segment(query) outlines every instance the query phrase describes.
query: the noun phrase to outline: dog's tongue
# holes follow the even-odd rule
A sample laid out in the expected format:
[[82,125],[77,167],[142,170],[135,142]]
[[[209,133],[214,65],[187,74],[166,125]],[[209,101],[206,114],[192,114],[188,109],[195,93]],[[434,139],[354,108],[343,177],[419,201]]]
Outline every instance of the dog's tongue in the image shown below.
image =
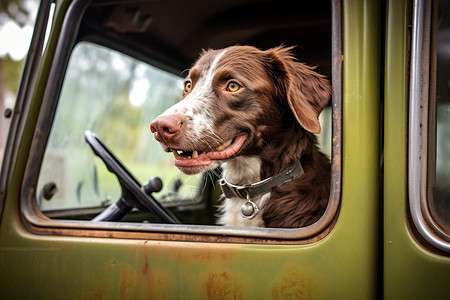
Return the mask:
[[247,137],[246,133],[235,138],[232,144],[227,148],[220,151],[204,152],[200,153],[197,158],[193,158],[189,156],[181,155],[178,156],[175,161],[175,166],[180,167],[196,167],[207,166],[211,164],[212,160],[216,160],[225,159],[230,157],[237,153],[242,146],[245,141]]

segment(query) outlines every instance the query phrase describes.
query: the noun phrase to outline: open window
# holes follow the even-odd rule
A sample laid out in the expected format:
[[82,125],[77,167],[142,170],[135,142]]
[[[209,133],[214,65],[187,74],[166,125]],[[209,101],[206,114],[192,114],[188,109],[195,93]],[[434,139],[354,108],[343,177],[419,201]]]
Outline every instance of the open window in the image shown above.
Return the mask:
[[161,179],[164,184],[156,197],[166,206],[172,206],[181,211],[185,205],[195,207],[200,201],[201,187],[207,184],[200,182],[201,176],[186,176],[172,167],[173,163],[171,158],[159,149],[149,133],[149,122],[168,107],[180,100],[182,92],[182,78],[111,49],[91,43],[83,42],[78,44],[73,51],[68,65],[63,86],[41,169],[37,188],[38,206],[43,213],[52,218],[90,219],[121,197],[121,189],[117,178],[93,152],[86,140],[86,131],[94,132],[122,161],[138,181],[143,184],[157,176]]
[[[150,232],[225,235],[241,237],[298,240],[326,234],[337,216],[340,193],[340,130],[341,126],[340,59],[340,1],[325,1],[302,3],[287,1],[258,1],[254,0],[218,2],[202,1],[194,6],[184,1],[79,1],[73,2],[63,24],[49,81],[53,80],[44,93],[25,181],[23,207],[28,221],[37,228],[70,228],[123,230],[143,233]],[[201,49],[226,47],[234,44],[252,45],[265,49],[282,45],[299,45],[294,50],[297,57],[309,64],[318,66],[318,72],[328,76],[333,82],[333,105],[325,109],[321,116],[322,131],[319,141],[323,151],[332,158],[332,184],[329,204],[325,213],[318,222],[305,228],[293,229],[239,229],[214,226],[222,194],[217,183],[221,169],[195,176],[182,175],[173,165],[173,158],[162,151],[150,133],[149,124],[157,115],[181,99],[184,73],[196,59]],[[113,222],[91,222],[94,218],[124,196],[122,183],[100,159],[92,141],[98,144],[123,167],[125,175],[140,186],[156,176],[162,180],[162,189],[157,188],[149,197],[156,202],[157,208],[142,209],[143,203],[131,205],[129,212]],[[176,225],[164,224],[152,209],[160,209],[177,220]]]
[[445,1],[416,1],[413,19],[413,30],[411,60],[409,152],[409,182],[410,212],[415,228],[426,243],[442,251],[450,252],[450,116],[450,18],[450,4]]

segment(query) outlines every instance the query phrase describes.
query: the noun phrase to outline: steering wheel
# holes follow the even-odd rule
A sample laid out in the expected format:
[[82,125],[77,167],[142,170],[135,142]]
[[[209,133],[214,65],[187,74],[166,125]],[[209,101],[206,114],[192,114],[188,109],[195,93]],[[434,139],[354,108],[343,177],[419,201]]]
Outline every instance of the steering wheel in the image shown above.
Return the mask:
[[141,184],[131,174],[114,155],[102,141],[92,131],[85,131],[85,139],[92,149],[95,155],[101,158],[109,171],[116,175],[121,187],[122,193],[121,197],[117,202],[112,204],[91,221],[114,221],[119,220],[134,207],[154,214],[162,221],[168,223],[177,224],[181,223],[172,213],[152,197],[151,192],[147,194],[143,191]]

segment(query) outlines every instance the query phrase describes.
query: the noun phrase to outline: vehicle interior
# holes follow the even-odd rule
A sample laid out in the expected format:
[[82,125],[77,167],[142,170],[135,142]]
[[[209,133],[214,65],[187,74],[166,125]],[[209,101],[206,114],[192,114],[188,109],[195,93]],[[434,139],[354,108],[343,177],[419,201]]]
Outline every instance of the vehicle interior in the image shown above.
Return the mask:
[[[91,3],[80,18],[79,25],[67,65],[63,82],[53,114],[51,130],[47,138],[44,158],[41,167],[36,195],[39,208],[45,216],[55,219],[90,220],[99,221],[158,222],[214,225],[216,220],[221,199],[221,192],[216,182],[221,173],[220,169],[196,176],[187,176],[180,173],[173,164],[173,157],[162,150],[151,134],[149,125],[153,118],[181,99],[183,79],[203,49],[217,49],[234,45],[250,45],[265,49],[282,45],[295,47],[292,51],[301,62],[317,67],[318,72],[331,78],[331,5],[329,1],[275,1],[243,0],[213,1],[202,0],[193,2],[179,0],[123,1],[98,0]],[[318,138],[323,151],[331,157],[331,106],[321,116],[322,132]],[[146,185],[147,196],[140,190],[140,185]]]
[[303,3],[291,1],[263,1],[247,0],[217,1],[213,2],[204,0],[195,1],[195,5],[184,1],[173,0],[169,1],[117,1],[95,1],[87,10],[81,24],[78,40],[90,40],[110,46],[150,62],[156,66],[180,74],[196,60],[202,49],[218,49],[233,45],[252,45],[262,49],[266,49],[280,45],[297,46],[294,52],[299,59],[312,65],[317,65],[320,73],[330,76],[331,34],[331,5],[329,1],[310,1]]

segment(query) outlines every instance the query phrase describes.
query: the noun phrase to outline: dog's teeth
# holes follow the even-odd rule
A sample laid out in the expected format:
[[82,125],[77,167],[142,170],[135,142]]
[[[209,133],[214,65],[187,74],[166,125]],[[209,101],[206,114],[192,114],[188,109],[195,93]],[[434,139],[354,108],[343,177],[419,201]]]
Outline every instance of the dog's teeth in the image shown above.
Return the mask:
[[225,143],[219,146],[214,150],[219,151],[226,149],[229,145],[229,143]]
[[197,152],[196,150],[192,152],[192,157],[193,159],[197,159],[198,157],[198,150]]
[[178,159],[179,155],[177,151],[176,150],[172,150],[173,156],[174,154],[175,159]]

